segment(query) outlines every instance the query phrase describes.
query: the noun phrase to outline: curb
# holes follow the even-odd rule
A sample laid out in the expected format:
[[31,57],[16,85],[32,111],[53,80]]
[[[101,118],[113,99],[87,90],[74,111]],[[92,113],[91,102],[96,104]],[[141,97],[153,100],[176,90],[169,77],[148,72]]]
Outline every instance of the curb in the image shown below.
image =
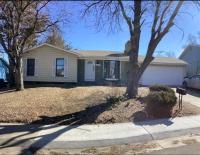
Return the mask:
[[96,140],[80,141],[54,141],[50,142],[46,145],[45,141],[41,141],[37,143],[35,140],[32,140],[36,142],[36,143],[33,142],[32,145],[30,145],[31,148],[36,149],[44,148],[49,149],[56,149],[54,148],[61,149],[77,149],[95,147],[105,147],[111,145],[119,145],[133,143],[137,143],[148,142],[154,140],[160,140],[175,137],[182,136],[188,134],[196,134],[200,133],[200,127],[196,127],[198,128],[192,128],[180,130],[171,131],[167,132],[162,132],[151,134],[147,134],[139,136],[135,136],[123,138],[111,139]]
[[[72,128],[65,126],[59,126],[54,131],[54,127],[50,128],[50,130],[40,130],[36,133],[29,133],[33,134],[24,138],[22,131],[22,136],[20,136],[20,129],[19,132],[19,136],[17,135],[7,134],[9,136],[4,136],[5,133],[2,131],[2,136],[0,136],[0,148],[3,148],[11,146],[18,146],[29,147],[32,149],[48,148],[55,149],[74,149],[96,147],[102,147],[111,145],[115,145],[133,143],[137,143],[148,142],[154,140],[158,140],[175,137],[181,136],[189,134],[200,134],[200,116],[193,116],[189,117],[170,119],[163,119],[155,120],[151,121],[141,122],[137,124],[131,123],[114,124],[106,125],[86,125],[76,129],[74,125]],[[13,127],[12,124],[8,124],[8,128],[5,130],[2,123],[2,130],[8,131],[10,129],[15,132],[17,132],[18,127]],[[34,131],[33,126],[25,126],[27,133],[30,130]],[[70,129],[65,130],[66,127]],[[51,130],[53,128],[53,133]],[[23,125],[20,126],[23,128]],[[33,129],[29,129],[32,127]],[[65,133],[62,135],[60,134]]]

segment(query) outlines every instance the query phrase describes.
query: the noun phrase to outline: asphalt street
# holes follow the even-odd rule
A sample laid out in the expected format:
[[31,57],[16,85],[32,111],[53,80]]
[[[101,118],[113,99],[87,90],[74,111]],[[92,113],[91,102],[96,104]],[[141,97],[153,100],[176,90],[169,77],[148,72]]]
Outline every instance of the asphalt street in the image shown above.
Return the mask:
[[165,154],[169,155],[171,154],[175,155],[173,154],[178,155],[192,155],[190,154],[196,155],[200,155],[200,143],[194,143],[196,144],[187,145],[179,147],[173,148],[161,149],[163,150],[154,151],[147,154],[162,154],[166,155]]

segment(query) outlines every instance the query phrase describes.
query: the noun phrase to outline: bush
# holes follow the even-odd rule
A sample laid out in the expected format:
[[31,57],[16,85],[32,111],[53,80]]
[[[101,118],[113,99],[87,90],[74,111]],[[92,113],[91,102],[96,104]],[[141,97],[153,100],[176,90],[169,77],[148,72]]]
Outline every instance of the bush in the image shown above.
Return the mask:
[[152,85],[154,86],[150,86],[149,88],[151,92],[156,91],[161,91],[174,93],[173,89],[170,88],[170,87],[162,85]]
[[166,92],[162,91],[158,92],[159,91],[153,91],[155,92],[150,92],[148,96],[147,97],[147,103],[150,104],[166,105],[173,106],[177,103],[176,102],[177,99],[174,92],[173,93],[171,92]]
[[177,98],[174,91],[170,87],[159,85],[155,85],[148,88],[150,89],[150,93],[149,94],[146,98],[147,105],[146,108],[147,112],[155,118],[166,117],[170,117],[172,113],[173,107],[176,104]]

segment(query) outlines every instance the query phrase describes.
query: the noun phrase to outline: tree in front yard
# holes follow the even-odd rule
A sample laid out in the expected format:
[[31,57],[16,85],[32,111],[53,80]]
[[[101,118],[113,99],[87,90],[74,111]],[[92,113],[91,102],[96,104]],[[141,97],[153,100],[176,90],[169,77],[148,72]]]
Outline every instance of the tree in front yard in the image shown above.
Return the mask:
[[64,37],[63,39],[62,33],[59,27],[60,26],[56,24],[50,28],[49,33],[48,33],[46,38],[45,38],[44,42],[49,44],[54,45],[61,48],[66,49],[71,49],[71,46],[65,42]]
[[[86,15],[90,14],[94,15],[96,20],[96,24],[98,27],[104,27],[104,25],[108,24],[111,30],[115,30],[121,28],[122,19],[124,20],[128,27],[130,36],[129,40],[126,45],[126,50],[125,54],[129,56],[129,70],[127,86],[126,93],[129,98],[133,98],[137,96],[138,92],[138,86],[139,80],[147,67],[154,59],[153,55],[155,50],[157,46],[170,30],[174,24],[175,18],[179,12],[184,2],[185,1],[140,1],[142,0],[126,1],[119,0],[115,1],[98,1],[88,2],[84,3],[85,8],[83,13],[86,18],[89,17]],[[140,49],[141,40],[140,40],[144,27],[150,30],[150,38],[147,46],[146,55],[143,62],[140,64],[138,60],[138,57]]]
[[46,31],[50,27],[58,22],[57,20],[53,21],[50,20],[48,12],[45,9],[49,3],[49,1],[36,1],[32,0],[28,1],[19,0],[17,1],[1,1],[0,4],[0,43],[4,51],[8,56],[10,73],[13,77],[15,81],[17,90],[24,90],[23,77],[23,71],[22,66],[23,68],[22,55],[24,50],[35,43],[35,39],[40,34]]

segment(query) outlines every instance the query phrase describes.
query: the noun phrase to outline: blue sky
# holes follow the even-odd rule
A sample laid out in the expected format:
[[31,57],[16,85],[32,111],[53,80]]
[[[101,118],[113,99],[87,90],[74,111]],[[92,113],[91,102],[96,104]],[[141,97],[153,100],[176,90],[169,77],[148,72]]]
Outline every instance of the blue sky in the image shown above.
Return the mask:
[[[86,50],[102,50],[123,51],[125,43],[129,38],[128,28],[126,24],[123,25],[123,31],[116,33],[110,33],[109,35],[104,31],[96,32],[95,27],[87,26],[92,24],[84,21],[80,17],[80,5],[76,2],[70,2],[72,3],[64,2],[55,2],[54,5],[61,6],[68,10],[71,14],[69,18],[71,22],[67,25],[60,24],[64,37],[66,41],[70,42],[73,47],[74,48]],[[190,34],[196,35],[200,29],[200,9],[198,13],[198,11],[194,5],[189,4],[182,9],[182,13],[176,18],[176,24],[179,28],[178,29],[175,25],[171,30],[160,43],[155,51],[170,51],[174,52],[178,57],[183,50],[183,46],[186,44],[189,33]],[[148,28],[144,28],[142,32],[141,44],[140,49],[140,54],[145,55],[147,43],[149,39],[149,33],[147,29]],[[53,17],[58,11],[55,8],[52,12]],[[183,34],[183,30],[184,32],[184,37]]]

